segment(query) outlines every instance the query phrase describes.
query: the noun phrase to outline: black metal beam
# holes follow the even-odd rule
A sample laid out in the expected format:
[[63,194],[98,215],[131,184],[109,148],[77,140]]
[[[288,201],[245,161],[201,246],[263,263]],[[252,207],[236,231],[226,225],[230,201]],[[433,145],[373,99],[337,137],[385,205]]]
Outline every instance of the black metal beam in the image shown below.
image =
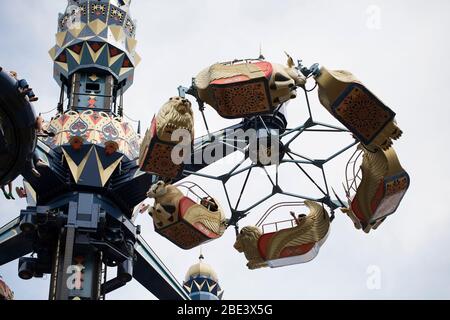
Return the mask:
[[12,221],[1,228],[0,229],[0,266],[6,264],[15,260],[32,252],[33,248],[33,241],[34,233],[24,235],[20,229],[20,218],[17,218]]
[[190,299],[188,295],[176,278],[169,270],[140,235],[135,246],[136,259],[133,271],[133,277],[156,297],[161,300],[188,300]]

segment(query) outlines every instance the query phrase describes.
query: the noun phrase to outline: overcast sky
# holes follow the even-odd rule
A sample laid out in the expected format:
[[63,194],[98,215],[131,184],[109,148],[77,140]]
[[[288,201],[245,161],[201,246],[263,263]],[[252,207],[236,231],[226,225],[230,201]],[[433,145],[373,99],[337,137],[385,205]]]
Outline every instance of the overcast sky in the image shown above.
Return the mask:
[[[208,65],[220,61],[258,56],[260,43],[268,61],[285,63],[285,50],[296,58],[302,58],[308,65],[317,62],[332,69],[345,69],[352,72],[397,113],[397,121],[405,135],[394,144],[402,164],[411,176],[411,187],[398,211],[377,230],[369,235],[357,230],[345,215],[338,213],[330,236],[316,260],[310,263],[281,269],[247,270],[245,257],[233,249],[234,233],[231,229],[220,239],[202,247],[207,260],[217,271],[227,299],[450,299],[450,254],[447,246],[449,242],[450,209],[447,205],[450,155],[448,148],[450,110],[449,59],[450,1],[327,1],[323,0],[305,1],[284,0],[272,1],[211,1],[201,0],[179,1],[155,1],[133,0],[131,13],[138,22],[138,51],[144,59],[136,71],[135,84],[125,95],[126,113],[132,118],[144,120],[147,128],[153,115],[168,98],[176,94],[178,85],[189,85],[191,78]],[[58,12],[65,10],[66,0],[19,0],[8,2],[1,0],[0,21],[0,65],[8,70],[16,70],[29,80],[41,100],[35,104],[40,113],[55,108],[58,98],[58,87],[52,78],[52,63],[47,52],[54,44]],[[196,262],[200,250],[183,251],[154,233],[150,217],[142,215],[137,222],[143,226],[145,238],[181,282],[190,265]],[[25,282],[18,278],[16,261],[0,267],[0,272],[15,292],[17,299],[46,299],[48,295],[48,278]],[[317,137],[305,142],[302,153],[331,154],[338,137]],[[108,296],[112,299],[154,299],[140,284],[134,282]],[[15,218],[26,204],[22,201],[10,202],[1,198],[0,221],[2,225]],[[342,193],[341,183],[348,154],[344,158],[333,163],[327,171],[334,187]],[[299,97],[288,106],[290,125],[301,123],[305,102]],[[308,194],[303,180],[284,175],[285,188]],[[207,115],[214,130],[234,123],[220,118],[208,108]],[[333,121],[319,104],[316,93],[312,97],[313,108],[321,121]],[[263,175],[253,177],[253,191],[246,195],[247,202],[260,193]],[[368,285],[369,272],[380,271],[382,285],[375,290]],[[241,226],[254,223],[270,205],[266,204],[255,210]],[[197,180],[207,187],[210,192],[223,200],[223,191],[211,182]],[[197,112],[196,126],[199,136],[205,132]],[[279,218],[289,218],[289,214],[281,212]]]

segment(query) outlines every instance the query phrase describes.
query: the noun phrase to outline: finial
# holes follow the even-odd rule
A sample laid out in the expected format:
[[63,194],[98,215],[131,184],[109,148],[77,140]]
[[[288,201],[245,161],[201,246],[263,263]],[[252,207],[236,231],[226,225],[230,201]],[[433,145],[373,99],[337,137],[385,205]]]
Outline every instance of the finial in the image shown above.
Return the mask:
[[200,262],[205,259],[204,255],[203,254],[203,250],[201,246],[200,250],[200,254],[199,258]]
[[265,58],[263,54],[262,53],[262,43],[260,43],[260,48],[259,53],[260,51],[259,58],[257,59],[261,60],[265,60]]

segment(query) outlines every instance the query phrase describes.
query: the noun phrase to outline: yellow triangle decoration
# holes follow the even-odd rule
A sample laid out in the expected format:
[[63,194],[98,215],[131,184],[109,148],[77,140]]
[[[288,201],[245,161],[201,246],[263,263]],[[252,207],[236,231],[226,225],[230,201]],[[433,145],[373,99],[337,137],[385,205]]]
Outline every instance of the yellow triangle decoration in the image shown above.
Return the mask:
[[127,38],[127,44],[129,52],[132,53],[135,51],[137,44],[137,40],[136,40],[132,38]]
[[96,53],[87,43],[86,46],[87,47],[94,62],[95,63],[96,63],[99,57],[104,50],[105,50],[106,44],[103,45],[101,49],[99,49]]
[[55,61],[55,63],[65,70],[67,73],[68,71],[68,65],[67,63],[59,62]]
[[63,149],[64,156],[69,166],[69,168],[76,183],[78,182],[85,168],[87,162],[93,151],[94,151],[96,156],[97,164],[101,179],[102,185],[103,187],[107,182],[111,176],[122,160],[124,156],[120,157],[116,161],[106,168],[103,168],[100,158],[96,149],[93,146],[86,155],[78,166],[76,164],[67,152]]
[[121,68],[119,75],[120,76],[121,76],[134,69],[132,68]]
[[110,67],[122,57],[124,56],[124,53],[122,53],[113,57],[110,57],[110,55],[108,52],[108,66]]
[[56,57],[56,47],[52,47],[49,51],[49,54],[52,60],[54,60]]
[[96,36],[88,36],[86,37],[79,37],[78,39],[80,40],[87,41],[95,37]]
[[217,285],[217,283],[211,286],[210,287],[209,283],[207,283],[209,292],[212,292]]
[[125,35],[124,31],[123,30],[122,26],[118,26],[112,25],[114,26],[109,26],[109,28],[114,38],[117,42],[121,41]]
[[56,35],[56,42],[57,46],[62,47],[67,34],[67,31],[62,31],[64,32],[58,32]]
[[67,152],[63,149],[63,152],[66,160],[69,166],[69,168],[76,183],[78,183],[78,182],[88,160],[91,153],[92,153],[93,147],[92,147],[86,155],[81,162],[79,166],[76,165],[76,164]]
[[80,54],[78,54],[73,51],[69,49],[66,50],[76,61],[79,65],[81,61],[81,57],[83,53],[84,47],[83,48]]
[[91,30],[97,35],[99,35],[107,26],[104,22],[99,19],[95,19],[95,20],[91,22],[88,24]]
[[186,285],[184,285],[184,288],[189,292],[187,293],[191,293],[192,292],[192,288],[190,286]]
[[141,61],[142,60],[140,55],[136,53],[135,54],[134,56],[135,64],[134,63],[135,67],[139,65]]
[[124,156],[123,156],[119,158],[107,168],[103,168],[103,166],[99,157],[97,150],[95,148],[95,152],[99,171],[101,179],[102,185],[102,186],[106,186],[105,185],[118,166],[122,160]]
[[80,23],[79,25],[74,25],[79,27],[75,28],[69,28],[69,32],[76,38],[78,38],[78,37],[82,31],[84,29],[85,25],[84,23]]
[[198,290],[202,290],[201,289],[205,283],[206,281],[205,279],[203,282],[199,284],[199,283],[196,282],[198,281],[192,281],[194,282],[198,289]]

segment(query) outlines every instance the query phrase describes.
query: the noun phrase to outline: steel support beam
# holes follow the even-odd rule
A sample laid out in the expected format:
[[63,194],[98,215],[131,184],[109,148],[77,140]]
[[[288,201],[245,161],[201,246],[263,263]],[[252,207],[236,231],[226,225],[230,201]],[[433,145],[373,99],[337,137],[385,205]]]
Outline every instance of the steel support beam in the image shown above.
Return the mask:
[[137,260],[135,262],[133,273],[134,278],[160,300],[190,300],[188,295],[176,278],[169,270],[145,241],[140,235],[135,246],[135,251]]

